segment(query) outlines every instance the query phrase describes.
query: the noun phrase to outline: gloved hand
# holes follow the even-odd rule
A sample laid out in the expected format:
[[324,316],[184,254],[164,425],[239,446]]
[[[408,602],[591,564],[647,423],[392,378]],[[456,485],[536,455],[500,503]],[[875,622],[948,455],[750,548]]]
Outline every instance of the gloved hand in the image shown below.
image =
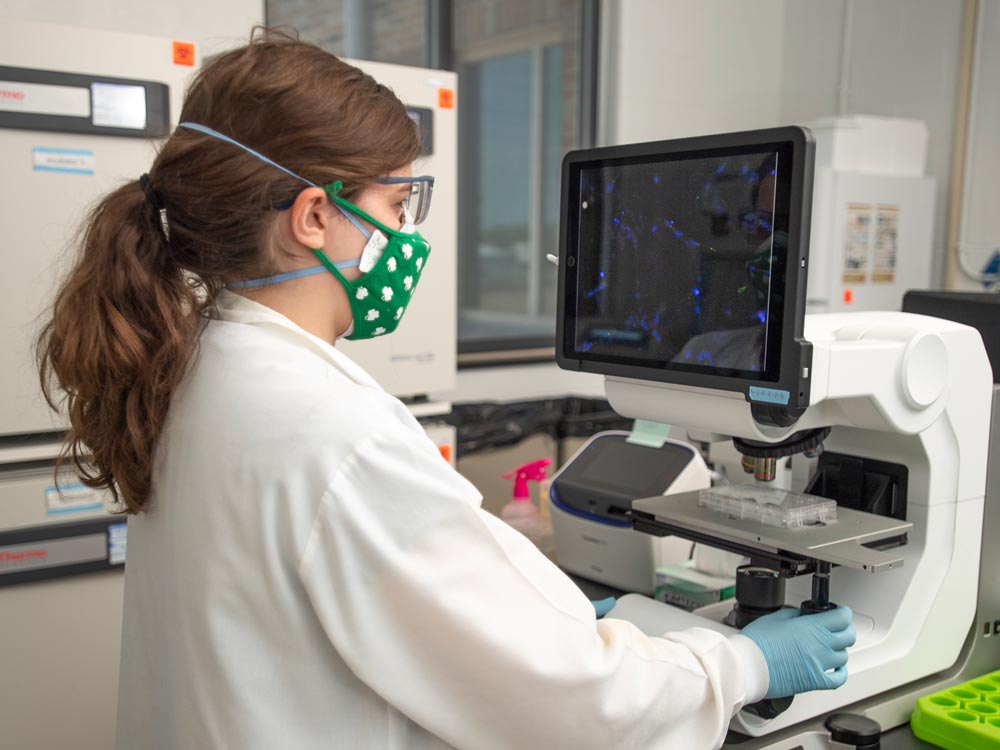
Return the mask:
[[616,600],[614,596],[600,600],[592,601],[597,617],[600,618],[607,614],[615,605]]
[[847,648],[855,643],[856,635],[852,622],[853,614],[845,605],[823,613],[802,615],[798,609],[783,609],[759,618],[741,630],[741,634],[751,639],[763,652],[768,668],[770,682],[765,698],[777,698],[817,689],[834,689],[841,686],[847,679]]

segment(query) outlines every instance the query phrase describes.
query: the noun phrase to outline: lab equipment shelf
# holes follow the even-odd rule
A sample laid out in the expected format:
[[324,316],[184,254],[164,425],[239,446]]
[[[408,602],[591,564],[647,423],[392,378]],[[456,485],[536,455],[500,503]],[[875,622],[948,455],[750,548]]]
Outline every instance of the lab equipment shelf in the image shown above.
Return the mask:
[[911,728],[917,737],[947,750],[984,750],[988,748],[1000,748],[1000,669],[978,678],[920,698],[911,719]]

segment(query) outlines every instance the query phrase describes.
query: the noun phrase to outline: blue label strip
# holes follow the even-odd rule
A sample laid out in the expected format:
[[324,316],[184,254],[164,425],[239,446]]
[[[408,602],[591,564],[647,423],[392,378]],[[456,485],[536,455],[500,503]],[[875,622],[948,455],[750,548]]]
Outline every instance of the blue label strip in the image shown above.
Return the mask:
[[784,405],[788,405],[790,397],[789,391],[785,390],[759,387],[757,386],[749,386],[749,395],[751,400],[768,403]]

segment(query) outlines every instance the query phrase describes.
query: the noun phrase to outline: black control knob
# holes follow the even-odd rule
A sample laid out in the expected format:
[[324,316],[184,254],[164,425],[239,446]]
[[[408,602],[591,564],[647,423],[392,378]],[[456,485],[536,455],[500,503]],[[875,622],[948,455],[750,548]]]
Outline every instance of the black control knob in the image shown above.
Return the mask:
[[831,734],[831,739],[836,742],[855,746],[859,750],[880,750],[881,728],[879,723],[862,715],[847,713],[836,713],[829,716],[825,722],[825,727]]
[[736,568],[735,600],[736,627],[741,629],[761,616],[776,611],[784,605],[785,595],[785,581],[776,570],[759,566],[746,565]]

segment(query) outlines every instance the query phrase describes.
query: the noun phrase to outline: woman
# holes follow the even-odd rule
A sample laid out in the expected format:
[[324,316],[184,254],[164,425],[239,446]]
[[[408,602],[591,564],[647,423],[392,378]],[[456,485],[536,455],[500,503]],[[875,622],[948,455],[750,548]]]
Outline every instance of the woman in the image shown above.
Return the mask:
[[650,639],[626,622],[597,619],[589,601],[523,537],[479,508],[480,494],[444,462],[408,411],[334,346],[340,336],[363,338],[387,334],[396,326],[423,271],[430,246],[409,224],[425,214],[431,179],[412,176],[420,140],[401,102],[369,76],[312,46],[264,35],[206,65],[189,90],[178,127],[145,175],[106,196],[88,222],[79,261],[59,295],[40,345],[43,384],[59,381],[71,422],[67,449],[90,485],[109,488],[130,516],[118,728],[120,748],[706,748],[719,745],[729,718],[747,701],[842,683],[851,630],[847,611],[802,618],[791,612],[730,638],[698,629]]

